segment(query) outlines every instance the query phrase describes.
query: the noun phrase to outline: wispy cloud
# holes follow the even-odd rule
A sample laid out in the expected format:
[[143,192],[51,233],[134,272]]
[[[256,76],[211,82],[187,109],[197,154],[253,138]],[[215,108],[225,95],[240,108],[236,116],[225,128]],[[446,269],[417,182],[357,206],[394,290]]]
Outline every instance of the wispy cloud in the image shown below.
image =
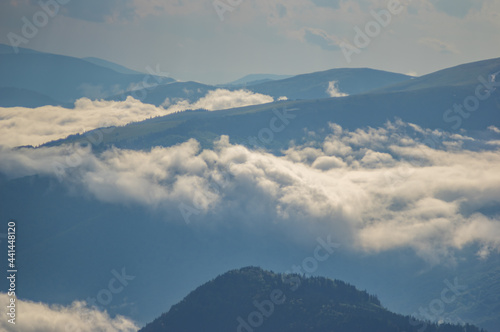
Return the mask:
[[422,38],[418,41],[420,45],[421,44],[426,46],[440,53],[451,54],[457,54],[459,53],[455,46],[451,43],[445,42],[440,40],[436,38]]
[[326,92],[328,93],[330,97],[343,97],[348,96],[348,94],[340,92],[338,89],[337,84],[339,82],[335,81],[330,81]]
[[187,110],[205,109],[211,111],[227,109],[261,104],[273,102],[273,98],[267,95],[256,93],[246,90],[231,91],[224,89],[216,89],[218,90],[209,91],[205,96],[194,103],[190,103],[187,101],[180,101],[173,105],[169,105],[168,99],[163,105],[168,108],[168,112],[175,112]]
[[336,51],[340,50],[340,46],[341,41],[334,35],[330,35],[326,32],[324,30],[312,28],[304,28],[303,31],[305,41],[309,43],[317,45],[321,47],[322,49],[332,51]]
[[[6,317],[0,321],[0,330],[5,331],[42,332],[65,332],[70,331],[93,332],[97,331],[120,332],[133,332],[138,331],[139,327],[131,320],[122,316],[118,316],[111,318],[107,313],[90,308],[83,302],[75,302],[70,306],[53,305],[17,299],[16,304],[18,309],[19,317],[14,325],[8,322]],[[0,293],[0,302],[5,308],[9,302],[10,297],[4,293]]]

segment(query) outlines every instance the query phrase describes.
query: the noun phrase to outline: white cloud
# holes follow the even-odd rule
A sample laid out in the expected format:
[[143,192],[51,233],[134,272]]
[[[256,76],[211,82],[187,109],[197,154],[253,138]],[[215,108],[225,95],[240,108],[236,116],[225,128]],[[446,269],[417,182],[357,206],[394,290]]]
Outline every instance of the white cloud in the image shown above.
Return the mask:
[[389,166],[394,165],[395,162],[391,155],[387,153],[383,153],[370,150],[368,150],[360,161],[365,167],[374,168],[386,165]]
[[[107,313],[90,308],[83,302],[74,302],[71,306],[49,305],[38,302],[34,302],[16,299],[16,305],[17,313],[16,324],[14,325],[8,322],[6,314],[0,322],[0,330],[5,331],[40,332],[65,332],[69,331],[92,332],[98,331],[117,332],[127,332],[138,331],[139,327],[131,320],[122,316],[118,316],[111,318]],[[4,309],[9,302],[10,297],[4,293],[0,293],[0,302]]]
[[39,145],[50,141],[67,137],[68,135],[80,133],[101,127],[114,126],[121,126],[129,123],[167,114],[166,110],[139,101],[129,96],[126,101],[119,102],[113,101],[94,101],[84,98],[77,100],[73,109],[56,106],[45,106],[33,109],[20,107],[8,108],[0,108],[0,141],[3,146]]
[[500,134],[500,129],[494,126],[489,126],[488,129],[489,130],[495,133]]
[[330,81],[326,92],[328,93],[330,97],[343,97],[348,96],[348,94],[340,92],[337,87],[337,81]]
[[346,166],[346,163],[341,159],[334,156],[320,156],[313,162],[312,167],[317,169],[324,170],[328,170],[334,168],[340,168]]
[[6,174],[10,177],[19,177],[40,174],[54,175],[60,177],[67,173],[58,166],[62,165],[66,168],[70,168],[78,165],[95,162],[89,147],[85,148],[79,146],[65,145],[66,146],[34,149],[30,148],[12,149],[4,146],[0,146],[0,155],[2,156],[0,164],[0,172]]
[[206,96],[191,104],[187,101],[181,101],[167,108],[169,113],[177,112],[187,110],[205,109],[211,111],[227,109],[261,104],[273,102],[275,100],[270,96],[252,92],[247,90],[240,90],[232,91],[224,89],[218,89],[207,92]]
[[0,108],[0,144],[9,147],[28,145],[37,146],[54,140],[61,139],[73,134],[80,134],[97,128],[115,126],[120,126],[154,117],[167,115],[173,113],[190,109],[206,109],[211,111],[274,102],[273,97],[244,90],[232,91],[221,89],[210,91],[202,98],[192,104],[186,101],[180,101],[167,109],[144,103],[129,96],[125,101],[114,101],[92,100],[85,98],[77,100],[73,109],[56,106],[45,106],[33,109],[24,107]]
[[[98,156],[87,150],[76,152],[66,147],[31,149],[2,150],[1,172],[19,176],[38,173],[48,175],[58,175],[51,163],[68,158],[68,153],[79,154],[83,160],[78,167],[68,169],[64,180],[80,186],[102,201],[114,203],[138,204],[175,213],[181,203],[196,208],[198,221],[230,220],[243,223],[261,224],[264,231],[266,223],[284,223],[290,231],[305,229],[327,229],[348,247],[369,252],[375,252],[404,247],[411,247],[422,257],[435,262],[470,244],[481,244],[483,257],[489,250],[500,248],[500,221],[496,215],[483,214],[481,208],[500,205],[500,150],[486,141],[472,141],[466,136],[437,132],[400,122],[380,128],[369,128],[350,131],[332,124],[332,132],[324,141],[287,149],[282,157],[230,144],[227,137],[223,137],[212,150],[202,150],[195,139],[169,148],[156,147],[150,151],[108,150]],[[436,149],[419,142],[437,136],[441,142]],[[449,142],[461,142],[462,148],[447,148]],[[480,145],[480,150],[468,150],[466,144]]]

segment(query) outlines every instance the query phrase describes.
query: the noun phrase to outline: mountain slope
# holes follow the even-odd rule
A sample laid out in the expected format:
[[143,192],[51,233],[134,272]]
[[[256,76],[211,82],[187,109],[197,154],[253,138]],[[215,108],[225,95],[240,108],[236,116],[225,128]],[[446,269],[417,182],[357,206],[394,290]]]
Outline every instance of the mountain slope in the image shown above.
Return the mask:
[[49,97],[39,93],[24,89],[7,87],[5,88],[0,88],[0,107],[23,107],[34,108],[43,106],[48,105],[55,105],[69,106],[55,100]]
[[[476,78],[500,66],[500,59],[493,59],[447,69],[427,76],[425,80],[428,88],[411,88],[400,91],[378,91],[339,98],[329,98],[280,102],[212,112],[183,112],[128,125],[115,130],[113,136],[105,134],[103,149],[107,145],[133,149],[146,149],[157,145],[166,146],[183,142],[192,137],[196,138],[205,146],[209,146],[214,139],[221,135],[229,135],[233,142],[247,142],[249,137],[255,137],[263,127],[267,126],[277,110],[293,109],[293,119],[284,131],[275,133],[271,144],[264,147],[277,152],[288,144],[290,140],[296,140],[305,130],[319,132],[331,121],[349,129],[354,129],[367,126],[376,127],[398,118],[428,128],[454,132],[461,129],[470,130],[484,130],[491,125],[500,127],[500,118],[498,114],[500,107],[500,89],[493,90],[489,97],[479,102],[476,110],[460,114],[451,112],[455,105],[463,105],[468,96],[474,96],[478,83]],[[80,136],[73,136],[65,140],[49,143],[51,145],[85,140]],[[176,83],[157,88],[177,90],[182,94],[182,83]],[[164,97],[159,89],[157,100],[152,100],[157,103]],[[273,82],[275,84],[289,82],[295,78]],[[462,74],[463,67],[467,68],[467,75]],[[494,84],[500,84],[500,75]],[[444,79],[447,74],[454,79]],[[152,96],[156,93],[154,90],[148,93]],[[209,85],[201,88],[210,89]]]
[[[299,145],[305,130],[318,133],[317,139],[322,139],[321,133],[330,122],[338,124],[345,128],[354,130],[358,128],[369,126],[374,127],[382,126],[388,121],[393,121],[398,118],[427,128],[454,131],[456,122],[444,119],[444,113],[456,103],[462,103],[469,90],[462,88],[445,87],[440,88],[394,93],[356,95],[343,98],[335,98],[280,102],[212,112],[202,111],[178,113],[134,123],[115,129],[112,135],[104,134],[103,142],[98,149],[104,149],[112,145],[122,148],[133,149],[149,149],[154,146],[168,146],[184,142],[193,137],[201,142],[203,147],[210,147],[214,140],[221,135],[229,135],[231,141],[250,146],[248,137],[257,137],[262,128],[266,128],[277,111],[281,113],[287,112],[292,117],[285,130],[274,133],[272,141],[265,144],[257,140],[258,144],[265,148],[277,153],[288,145],[292,139]],[[500,126],[500,119],[497,115],[500,108],[500,94],[482,102],[478,110],[466,119],[460,117],[460,128],[468,130],[484,130],[491,125]],[[73,142],[85,142],[85,135],[76,135],[63,140],[48,143],[49,146]]]
[[269,95],[275,98],[282,96],[286,96],[290,99],[314,99],[331,97],[332,95],[327,91],[332,88],[330,82],[336,82],[335,88],[341,93],[351,95],[365,92],[412,79],[410,76],[394,73],[364,68],[360,69],[342,68],[300,75],[285,79],[267,82],[247,87],[252,91]]
[[[9,45],[0,43],[0,54],[16,54],[13,47]],[[44,52],[41,52],[26,48],[18,47],[17,49],[18,53],[35,54],[41,54]]]
[[128,68],[118,64],[102,59],[93,57],[92,57],[86,57],[81,59],[99,66],[107,68],[123,74],[140,74],[144,75],[145,74]]
[[[71,57],[44,53],[32,53],[22,52],[18,54],[0,54],[0,87],[7,87],[30,90],[47,96],[53,99],[63,102],[72,102],[81,97],[86,97],[95,99],[102,98],[128,90],[132,87],[141,85],[147,74],[122,74],[110,69],[96,65],[84,60]],[[154,76],[150,81],[164,83],[173,82],[171,78]]]
[[221,85],[224,86],[235,86],[235,85],[239,86],[252,85],[256,83],[254,82],[264,81],[281,80],[286,79],[292,77],[292,75],[286,75],[266,74],[251,74],[243,77],[237,80],[224,84]]
[[[387,92],[410,91],[422,89],[427,89],[445,86],[462,87],[469,87],[472,89],[482,82],[478,78],[483,77],[486,81],[491,80],[491,75],[495,73],[499,75],[495,80],[500,81],[500,62],[500,58],[495,58],[461,65],[445,69],[407,81],[375,90],[378,92]],[[472,95],[475,91],[473,89],[471,93]]]
[[165,104],[167,97],[170,104],[174,104],[178,101],[182,100],[186,100],[192,103],[205,96],[209,91],[218,89],[216,87],[195,82],[174,82],[172,83],[158,85],[148,89],[142,89],[127,92],[107,98],[108,100],[123,101],[129,96],[133,97],[140,100],[144,103],[152,104],[158,106]]
[[[334,96],[358,94],[411,79],[409,76],[370,69],[334,69],[328,71],[306,74],[278,80],[266,79],[267,75],[250,75],[234,82],[246,82],[242,84],[228,84],[221,86],[212,86],[194,82],[175,82],[175,84],[166,84],[147,89],[143,89],[115,96],[108,98],[115,100],[124,100],[126,96],[131,95],[142,100],[143,102],[160,106],[168,97],[169,100],[186,99],[193,102],[204,96],[208,91],[220,88],[235,90],[243,89],[271,96],[276,99],[285,95],[288,99],[313,99],[328,98]],[[269,76],[278,78],[281,76]],[[259,80],[259,76],[264,78]]]
[[317,332],[323,331],[350,332],[400,331],[415,332],[423,328],[430,332],[437,331],[459,332],[464,331],[479,331],[477,327],[470,326],[464,327],[445,324],[439,325],[416,321],[407,316],[397,315],[383,308],[377,298],[341,281],[318,277],[302,278],[298,275],[289,275],[277,274],[253,267],[230,271],[205,284],[189,294],[184,300],[174,306],[167,312],[141,330],[141,332],[182,331],[205,331],[209,332],[242,331],[251,332],[255,329],[264,332],[269,331],[292,332],[306,331]]

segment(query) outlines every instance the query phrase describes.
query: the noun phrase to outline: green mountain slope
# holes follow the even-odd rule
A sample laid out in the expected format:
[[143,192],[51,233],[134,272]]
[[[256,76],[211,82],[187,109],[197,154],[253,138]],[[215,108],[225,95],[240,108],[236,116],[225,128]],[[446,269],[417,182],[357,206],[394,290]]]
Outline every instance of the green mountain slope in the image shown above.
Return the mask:
[[439,325],[415,320],[410,317],[392,313],[384,308],[376,297],[341,281],[317,277],[303,278],[298,275],[277,274],[254,267],[242,268],[244,269],[230,271],[203,285],[192,292],[182,301],[174,306],[167,312],[143,328],[140,332],[181,331],[192,331],[223,332],[227,331],[250,332],[258,330],[263,332],[278,331],[283,332],[302,331],[371,332],[412,331],[444,332],[481,331],[472,325],[462,326],[446,324]]

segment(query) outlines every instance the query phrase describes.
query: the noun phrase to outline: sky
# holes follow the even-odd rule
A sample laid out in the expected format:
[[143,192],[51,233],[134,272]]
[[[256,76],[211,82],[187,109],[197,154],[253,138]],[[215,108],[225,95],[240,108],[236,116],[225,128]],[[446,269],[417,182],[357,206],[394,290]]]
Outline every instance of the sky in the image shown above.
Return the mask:
[[192,80],[211,84],[228,82],[253,73],[284,74],[291,75],[344,67],[367,67],[414,75],[422,75],[451,66],[500,56],[500,45],[497,41],[500,27],[500,1],[494,0],[231,0],[1,0],[0,5],[0,43],[12,44],[41,51],[78,57],[96,57],[118,63],[139,71],[146,71],[146,67],[159,68],[173,78],[184,81]]

